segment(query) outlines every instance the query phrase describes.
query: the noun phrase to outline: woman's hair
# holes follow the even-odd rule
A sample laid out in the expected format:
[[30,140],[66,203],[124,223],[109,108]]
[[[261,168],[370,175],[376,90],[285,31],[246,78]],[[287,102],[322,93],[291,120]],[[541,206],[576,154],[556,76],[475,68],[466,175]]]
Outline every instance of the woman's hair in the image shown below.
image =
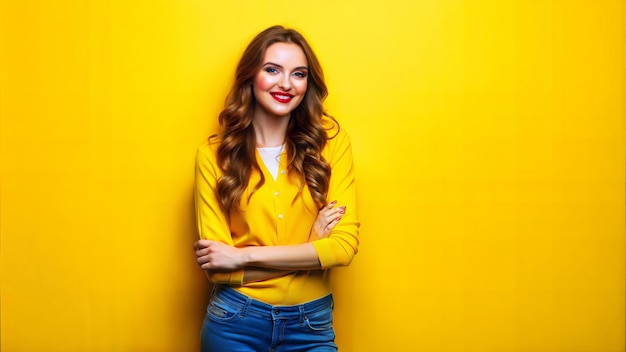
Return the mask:
[[325,205],[331,172],[331,166],[320,153],[329,138],[322,124],[322,117],[326,116],[338,126],[337,121],[323,110],[323,102],[328,93],[320,64],[310,46],[300,33],[292,29],[287,29],[281,26],[273,26],[258,34],[250,43],[244,52],[237,66],[234,84],[226,99],[225,106],[219,116],[219,132],[209,138],[220,142],[217,151],[217,162],[223,173],[217,184],[217,194],[221,207],[226,213],[233,209],[238,209],[242,197],[248,185],[251,173],[256,170],[260,175],[260,180],[250,192],[247,201],[266,181],[255,158],[256,138],[252,125],[255,103],[252,85],[254,78],[261,68],[266,50],[274,43],[292,43],[298,45],[304,53],[308,63],[307,90],[301,103],[292,111],[285,138],[289,175],[295,177],[300,183],[300,195],[306,183],[314,200],[320,208]]

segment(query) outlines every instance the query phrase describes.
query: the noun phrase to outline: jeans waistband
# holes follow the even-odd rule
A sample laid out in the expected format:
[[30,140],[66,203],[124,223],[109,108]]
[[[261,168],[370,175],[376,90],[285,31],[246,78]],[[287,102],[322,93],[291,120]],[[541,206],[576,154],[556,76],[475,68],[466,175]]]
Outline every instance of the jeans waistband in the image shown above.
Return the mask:
[[235,305],[241,310],[241,315],[245,315],[248,312],[254,312],[258,314],[270,316],[274,318],[291,318],[298,317],[302,318],[303,315],[314,313],[325,309],[332,308],[334,304],[332,294],[330,294],[315,300],[296,305],[271,305],[266,303],[249,297],[241,293],[230,287],[222,285],[215,285],[213,295],[221,299],[226,300]]

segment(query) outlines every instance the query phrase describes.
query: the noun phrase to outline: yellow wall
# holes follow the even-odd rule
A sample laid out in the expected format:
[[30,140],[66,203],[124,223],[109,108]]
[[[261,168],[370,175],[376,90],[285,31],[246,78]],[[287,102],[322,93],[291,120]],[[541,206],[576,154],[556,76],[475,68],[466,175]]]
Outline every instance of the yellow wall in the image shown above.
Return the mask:
[[624,225],[625,90],[624,3],[616,0],[330,1],[300,2],[251,1],[131,1],[7,0],[0,2],[1,308],[1,347],[2,352],[72,351],[195,351],[208,292],[207,282],[195,264],[191,246],[195,237],[191,195],[195,149],[217,125],[215,119],[230,83],[236,59],[254,34],[275,22],[297,27],[309,38],[323,63],[331,93],[326,106],[352,136],[357,170],[363,246],[351,267],[336,271],[336,328],[341,351],[521,351],[624,351],[625,230]]

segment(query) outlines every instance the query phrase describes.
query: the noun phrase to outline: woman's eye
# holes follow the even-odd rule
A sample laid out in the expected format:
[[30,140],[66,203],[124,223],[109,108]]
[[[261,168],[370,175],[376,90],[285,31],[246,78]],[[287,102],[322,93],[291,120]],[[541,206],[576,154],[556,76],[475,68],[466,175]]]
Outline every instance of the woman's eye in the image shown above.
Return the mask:
[[307,73],[306,72],[298,71],[294,73],[295,76],[299,78],[305,78],[307,77]]
[[279,71],[276,68],[268,67],[264,69],[266,70],[265,71],[269,73],[276,73]]

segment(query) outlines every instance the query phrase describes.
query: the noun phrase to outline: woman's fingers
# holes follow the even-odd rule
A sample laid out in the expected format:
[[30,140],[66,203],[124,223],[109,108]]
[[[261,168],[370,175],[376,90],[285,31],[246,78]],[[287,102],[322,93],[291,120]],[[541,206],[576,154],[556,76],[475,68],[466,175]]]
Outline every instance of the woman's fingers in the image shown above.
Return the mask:
[[330,232],[339,222],[341,220],[341,216],[337,217],[331,221],[329,223],[325,228],[326,232]]
[[341,217],[345,214],[346,209],[345,205],[340,207],[334,208],[327,211],[324,215],[325,219],[329,223]]
[[319,210],[318,215],[313,225],[311,230],[311,234],[308,240],[314,240],[324,238],[328,236],[333,228],[337,225],[346,211],[346,206],[337,206],[337,201],[330,202]]
[[212,241],[208,240],[199,240],[194,243],[193,247],[195,252],[198,265],[203,269],[207,269],[210,264],[210,248]]
[[193,246],[194,250],[197,250],[204,248],[211,246],[209,245],[214,241],[202,239],[197,241],[196,241]]
[[341,214],[341,215],[345,214],[345,210],[346,208],[345,206],[335,207],[337,203],[337,201],[333,201],[324,206],[321,210],[320,208],[319,214],[325,216],[326,218],[330,218],[336,216],[337,214]]
[[331,211],[333,207],[337,204],[337,201],[332,201],[320,209],[318,214],[325,214],[330,211]]
[[194,244],[197,262],[202,269],[206,270],[221,269],[234,270],[243,266],[243,259],[241,250],[233,246],[214,241],[206,240],[201,240]]

